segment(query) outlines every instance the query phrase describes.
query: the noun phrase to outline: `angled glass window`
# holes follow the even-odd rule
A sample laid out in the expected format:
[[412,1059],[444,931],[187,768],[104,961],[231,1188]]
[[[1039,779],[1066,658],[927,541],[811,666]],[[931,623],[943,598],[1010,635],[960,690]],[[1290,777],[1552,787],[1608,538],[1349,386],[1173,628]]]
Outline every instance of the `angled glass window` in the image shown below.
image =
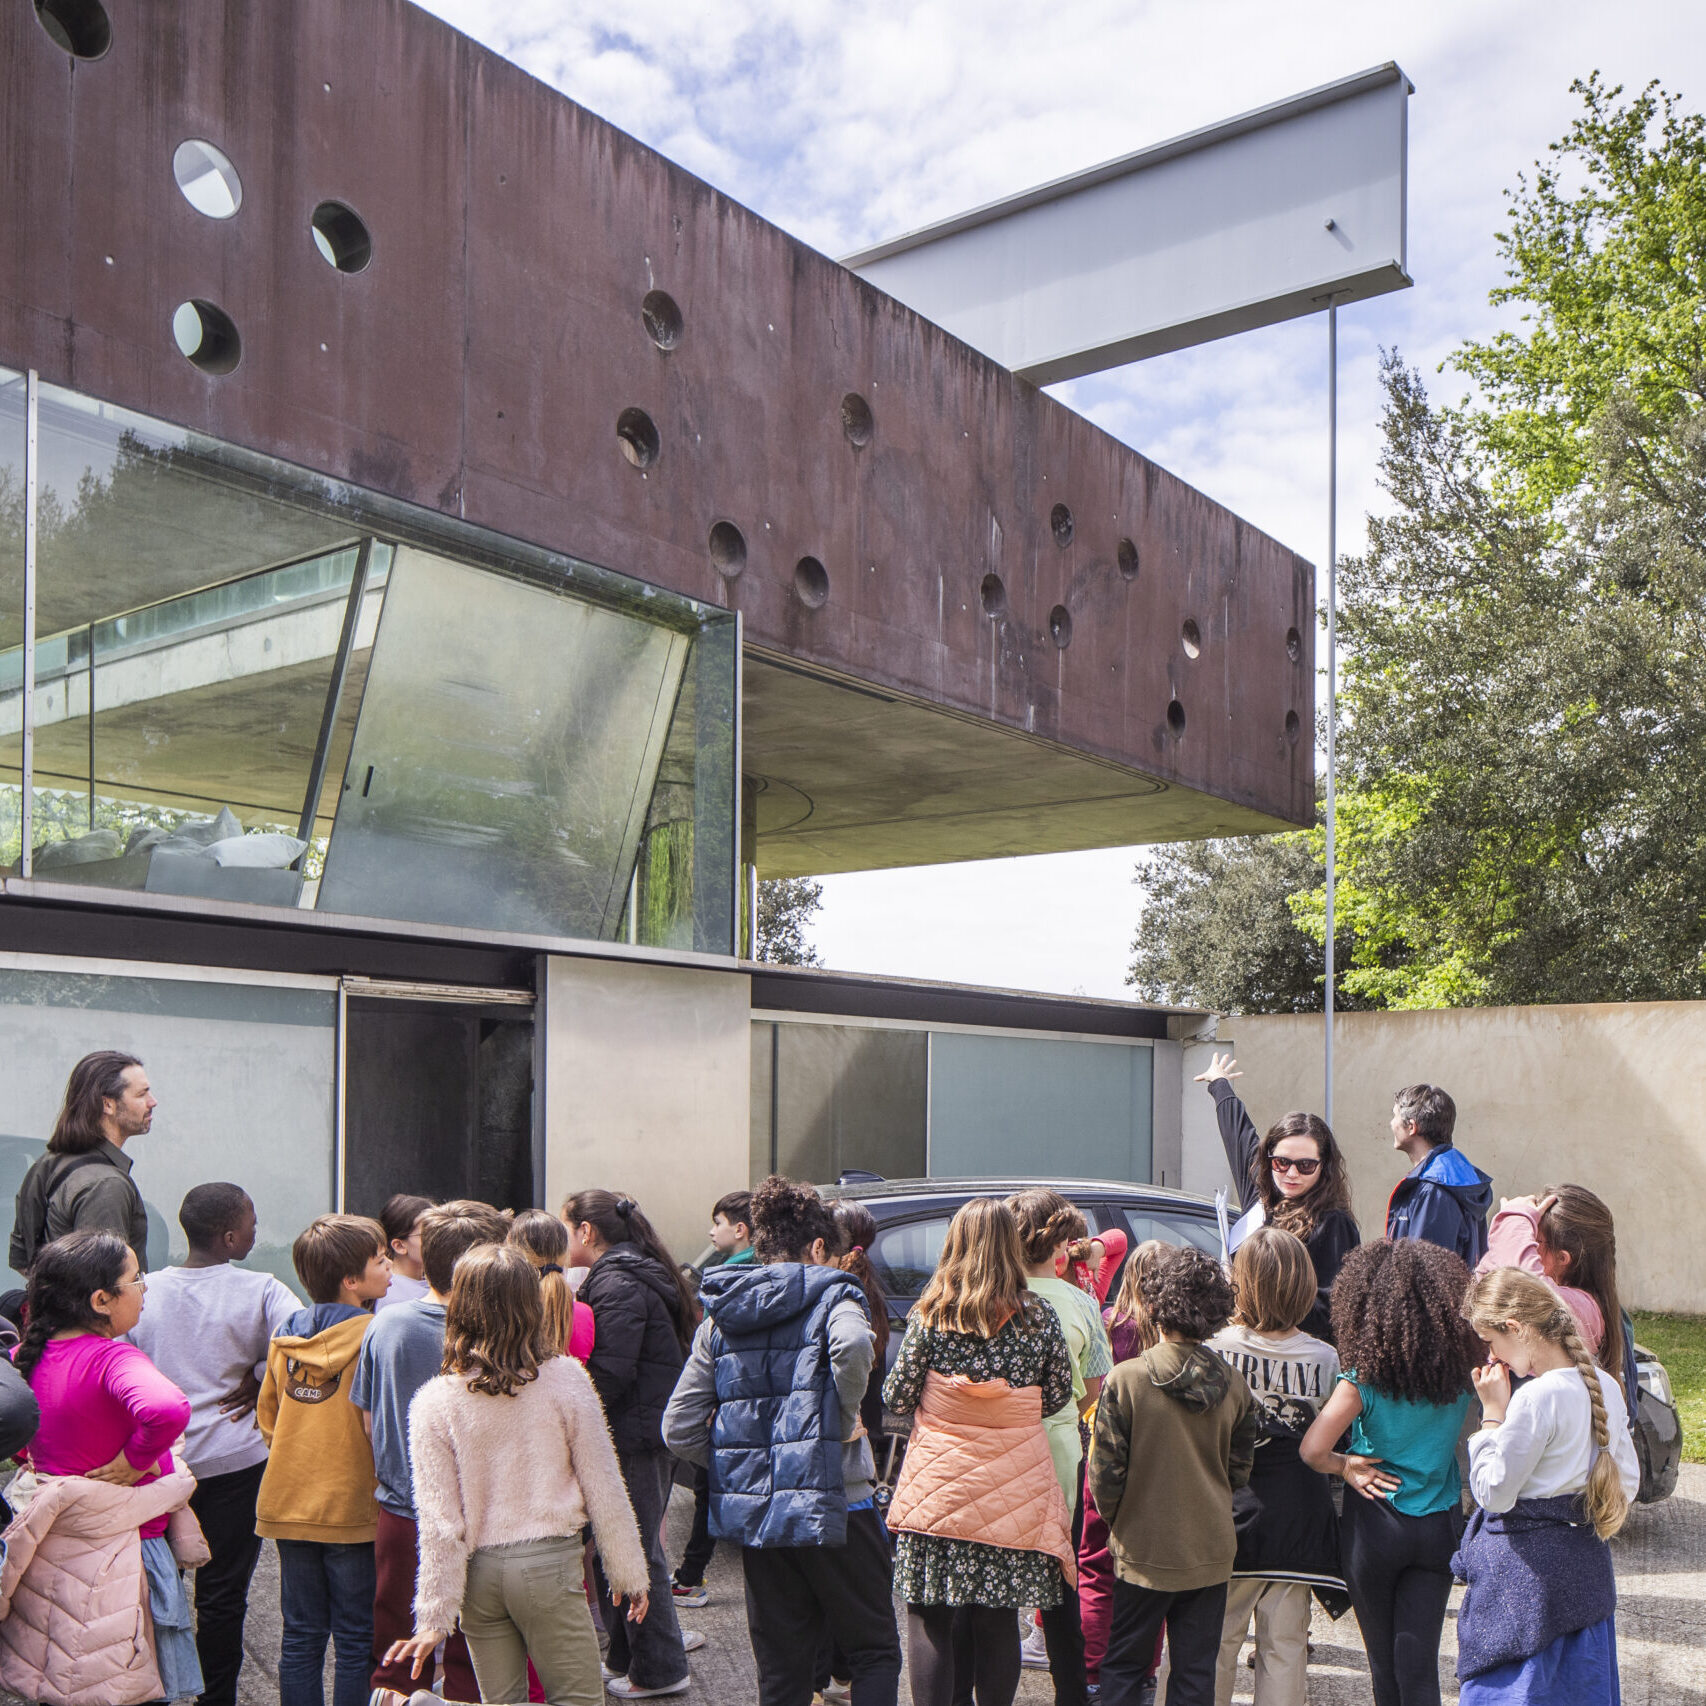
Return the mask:
[[[40,393],[33,866],[36,879],[513,932],[733,952],[735,891],[734,617],[612,572],[514,542],[47,385]],[[21,403],[0,373],[0,803],[0,837],[12,823],[7,868],[17,869],[22,706],[21,607],[9,518],[22,499],[9,499],[8,443],[21,435]]]

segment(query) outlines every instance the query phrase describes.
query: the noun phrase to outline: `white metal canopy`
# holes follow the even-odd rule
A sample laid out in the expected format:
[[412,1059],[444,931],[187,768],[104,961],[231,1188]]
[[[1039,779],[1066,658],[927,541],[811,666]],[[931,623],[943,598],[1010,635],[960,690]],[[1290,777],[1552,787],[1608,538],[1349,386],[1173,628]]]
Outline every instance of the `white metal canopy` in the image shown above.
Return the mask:
[[1410,286],[1406,257],[1407,100],[1413,85],[1393,62],[946,220],[847,257],[849,268],[1011,370],[1038,384],[1050,384],[1319,310],[1328,296],[1340,305]]

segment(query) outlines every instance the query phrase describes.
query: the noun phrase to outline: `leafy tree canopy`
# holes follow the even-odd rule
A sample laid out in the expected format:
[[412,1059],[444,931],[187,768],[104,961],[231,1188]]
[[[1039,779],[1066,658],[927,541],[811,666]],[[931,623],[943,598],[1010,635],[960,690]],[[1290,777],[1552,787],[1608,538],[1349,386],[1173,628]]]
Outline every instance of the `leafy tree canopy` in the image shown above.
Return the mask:
[[[1474,403],[1442,410],[1395,355],[1385,360],[1382,477],[1391,510],[1370,520],[1368,552],[1341,563],[1342,709],[1337,906],[1344,1003],[1400,1007],[1706,996],[1706,281],[1706,128],[1654,85],[1630,101],[1595,77],[1576,85],[1585,110],[1544,167],[1512,193],[1510,229],[1499,238],[1508,278],[1493,298],[1524,307],[1521,329],[1460,348],[1451,364],[1480,388]],[[1132,979],[1149,992],[1235,1010],[1268,1010],[1274,964],[1319,966],[1325,902],[1318,875],[1285,889],[1285,911],[1310,951],[1301,957],[1280,923],[1238,918],[1236,896],[1272,888],[1291,856],[1247,841],[1214,873],[1227,898],[1192,908],[1165,904],[1140,934]],[[1169,852],[1139,882],[1166,904],[1174,871],[1202,867]],[[1240,931],[1254,965],[1241,981],[1221,974]],[[1292,977],[1292,1009],[1319,1005]],[[1325,849],[1318,829],[1308,842],[1317,869]]]
[[822,884],[808,878],[765,879],[759,882],[756,927],[756,958],[767,963],[818,967],[823,963],[807,934],[811,921],[822,908]]

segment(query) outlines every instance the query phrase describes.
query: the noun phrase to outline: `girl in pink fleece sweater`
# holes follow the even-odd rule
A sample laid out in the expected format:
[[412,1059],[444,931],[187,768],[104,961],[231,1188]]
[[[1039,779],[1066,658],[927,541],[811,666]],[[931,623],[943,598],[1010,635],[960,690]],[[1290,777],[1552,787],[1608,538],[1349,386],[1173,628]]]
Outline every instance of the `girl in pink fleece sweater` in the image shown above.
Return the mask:
[[459,1618],[484,1700],[519,1701],[527,1698],[526,1660],[531,1656],[549,1703],[601,1700],[599,1649],[583,1594],[581,1530],[589,1523],[612,1591],[635,1623],[647,1615],[648,1565],[599,1400],[585,1371],[544,1331],[541,1288],[532,1262],[513,1245],[487,1245],[470,1250],[458,1261],[446,1312],[444,1373],[419,1389],[409,1410],[409,1447],[418,1524],[419,1565],[413,1638],[392,1644],[386,1663],[410,1662],[414,1675]]
[[[160,1373],[142,1350],[122,1339],[141,1318],[145,1285],[136,1254],[111,1232],[75,1231],[45,1245],[39,1251],[29,1279],[26,1330],[13,1362],[29,1383],[40,1407],[41,1422],[28,1453],[37,1474],[82,1476],[120,1486],[143,1485],[173,1471],[172,1447],[188,1423],[191,1405],[182,1390]],[[165,1538],[167,1518],[161,1515],[141,1527],[143,1562],[148,1578],[158,1666],[167,1700],[201,1693],[203,1685],[183,1579]]]

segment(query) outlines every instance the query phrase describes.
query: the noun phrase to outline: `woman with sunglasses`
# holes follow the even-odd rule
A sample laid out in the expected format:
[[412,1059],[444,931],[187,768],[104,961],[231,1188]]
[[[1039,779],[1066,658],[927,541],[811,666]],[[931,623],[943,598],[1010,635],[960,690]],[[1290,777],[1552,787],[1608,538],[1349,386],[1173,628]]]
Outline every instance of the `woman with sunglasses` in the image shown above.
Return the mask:
[[1317,1300],[1299,1330],[1332,1344],[1331,1291],[1346,1256],[1360,1244],[1360,1233],[1350,1205],[1350,1187],[1342,1153],[1326,1123],[1313,1114],[1292,1111],[1260,1137],[1230,1081],[1241,1076],[1231,1055],[1216,1052],[1207,1071],[1195,1077],[1214,1097],[1219,1129],[1233,1176],[1240,1184],[1246,1208],[1259,1202],[1265,1223],[1295,1234],[1308,1249],[1317,1280]]

